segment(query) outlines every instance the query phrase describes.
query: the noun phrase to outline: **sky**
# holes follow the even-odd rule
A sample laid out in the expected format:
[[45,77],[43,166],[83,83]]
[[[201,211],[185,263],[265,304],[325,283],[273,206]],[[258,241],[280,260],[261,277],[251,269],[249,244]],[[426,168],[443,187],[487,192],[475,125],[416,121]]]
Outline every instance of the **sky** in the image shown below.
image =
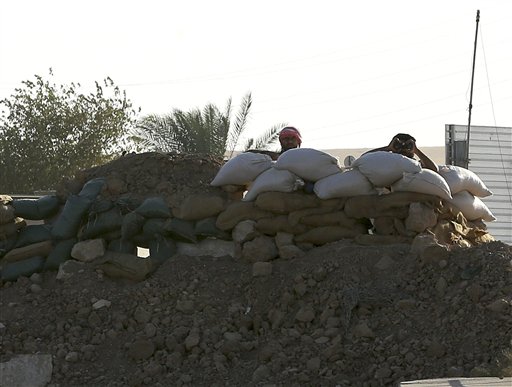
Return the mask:
[[122,0],[73,0],[0,0],[0,99],[9,97],[23,80],[33,79],[36,74],[45,77],[52,67],[55,82],[65,84],[78,82],[87,88],[107,77],[112,78],[143,115],[169,113],[174,109],[189,110],[213,103],[223,109],[230,97],[236,111],[243,97],[250,91],[253,101],[245,138],[257,136],[276,124],[285,122],[298,128],[302,132],[303,146],[320,149],[377,147],[387,145],[395,133],[404,132],[416,137],[418,146],[444,146],[446,124],[468,125],[477,10],[480,10],[471,116],[471,125],[512,126],[512,0],[438,0],[422,1],[400,0],[314,0],[214,0]]

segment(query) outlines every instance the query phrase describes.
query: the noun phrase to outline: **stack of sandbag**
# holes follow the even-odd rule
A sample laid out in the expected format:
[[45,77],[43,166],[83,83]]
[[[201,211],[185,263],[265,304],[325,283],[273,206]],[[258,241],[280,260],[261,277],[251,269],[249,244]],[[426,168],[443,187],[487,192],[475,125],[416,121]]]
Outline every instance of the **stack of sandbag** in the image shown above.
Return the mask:
[[210,185],[217,186],[242,186],[242,190],[248,189],[242,201],[254,201],[261,192],[293,192],[303,187],[306,181],[313,183],[323,178],[341,171],[336,158],[324,152],[315,149],[305,148],[295,148],[287,151],[278,157],[274,163],[268,155],[248,152],[241,154],[230,160],[221,168]]

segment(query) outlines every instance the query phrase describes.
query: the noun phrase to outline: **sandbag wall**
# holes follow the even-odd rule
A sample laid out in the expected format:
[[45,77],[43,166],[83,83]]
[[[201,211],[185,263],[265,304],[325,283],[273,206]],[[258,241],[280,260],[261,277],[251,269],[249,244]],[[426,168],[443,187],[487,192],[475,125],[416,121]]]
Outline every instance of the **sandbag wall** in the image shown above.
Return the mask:
[[[410,192],[399,192],[382,195],[365,195],[324,200],[312,193],[296,192],[263,192],[253,201],[231,201],[221,194],[197,194],[187,197],[178,208],[171,209],[162,197],[148,197],[140,203],[121,197],[115,201],[103,199],[101,192],[106,184],[104,178],[95,178],[86,183],[78,195],[70,195],[63,204],[53,195],[34,200],[15,200],[3,195],[0,214],[0,264],[2,281],[12,281],[19,277],[46,270],[57,270],[61,264],[72,258],[87,262],[93,261],[109,276],[142,280],[161,263],[176,253],[178,243],[202,246],[203,242],[230,241],[235,255],[249,262],[267,261],[280,257],[286,259],[297,257],[310,248],[347,238],[362,244],[407,243],[426,231],[435,234],[437,240],[448,245],[469,246],[493,240],[482,222],[468,222],[459,211],[437,196]],[[137,258],[137,246],[150,249],[150,259]],[[27,225],[25,220],[44,220],[43,224]]]

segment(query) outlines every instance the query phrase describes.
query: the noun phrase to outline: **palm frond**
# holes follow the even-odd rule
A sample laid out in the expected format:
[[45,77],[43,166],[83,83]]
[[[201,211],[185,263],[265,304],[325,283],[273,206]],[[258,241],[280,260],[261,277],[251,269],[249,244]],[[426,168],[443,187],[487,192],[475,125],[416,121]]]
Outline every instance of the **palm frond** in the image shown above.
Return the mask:
[[287,123],[280,123],[272,126],[266,131],[261,135],[255,138],[251,138],[247,140],[243,149],[246,150],[250,149],[250,148],[262,150],[268,150],[269,147],[277,142],[279,134],[279,132],[283,127],[287,126]]
[[226,148],[229,153],[229,157],[230,159],[241,135],[246,127],[250,110],[252,103],[252,96],[250,92],[243,97],[240,108],[236,115],[235,121],[230,129],[230,132],[228,138],[228,142]]

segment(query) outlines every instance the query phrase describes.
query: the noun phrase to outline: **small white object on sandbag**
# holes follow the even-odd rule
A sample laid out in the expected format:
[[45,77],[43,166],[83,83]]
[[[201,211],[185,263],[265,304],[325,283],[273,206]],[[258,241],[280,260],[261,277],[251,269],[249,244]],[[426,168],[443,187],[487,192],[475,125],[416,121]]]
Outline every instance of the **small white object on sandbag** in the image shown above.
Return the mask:
[[393,192],[401,191],[423,193],[437,196],[443,199],[448,200],[452,198],[449,186],[443,178],[439,174],[428,169],[423,169],[416,173],[404,173],[402,178],[390,186]]
[[288,170],[281,170],[274,168],[269,168],[269,169],[261,173],[254,181],[249,188],[248,192],[244,195],[243,201],[254,201],[259,193],[272,191],[277,192],[293,192],[304,185],[304,181]]
[[395,153],[383,151],[377,151],[369,153],[363,155],[354,161],[352,165],[353,168],[357,168],[365,177],[369,179],[375,187],[384,187],[389,186],[402,178],[404,172],[415,173],[421,171],[421,165],[417,160]]
[[314,193],[321,199],[327,199],[352,196],[377,194],[377,193],[371,182],[359,171],[356,169],[355,169],[331,175],[317,181],[314,186]]
[[297,148],[288,150],[279,156],[279,157],[273,167],[280,170],[288,170],[301,178],[308,181],[315,182],[330,175],[341,172],[339,165],[338,159],[333,156],[319,150],[308,148]]
[[439,165],[439,173],[447,182],[452,194],[453,195],[465,190],[478,197],[485,197],[490,196],[493,194],[479,177],[473,172],[463,167],[451,165]]
[[476,220],[481,219],[485,221],[495,221],[496,217],[492,213],[483,201],[466,190],[453,195],[453,198],[449,202],[458,208],[466,218],[467,220],[472,221]]
[[246,152],[236,156],[223,165],[213,180],[210,185],[214,186],[233,185],[245,185],[251,182],[260,174],[271,167],[273,162],[270,156],[259,153]]

